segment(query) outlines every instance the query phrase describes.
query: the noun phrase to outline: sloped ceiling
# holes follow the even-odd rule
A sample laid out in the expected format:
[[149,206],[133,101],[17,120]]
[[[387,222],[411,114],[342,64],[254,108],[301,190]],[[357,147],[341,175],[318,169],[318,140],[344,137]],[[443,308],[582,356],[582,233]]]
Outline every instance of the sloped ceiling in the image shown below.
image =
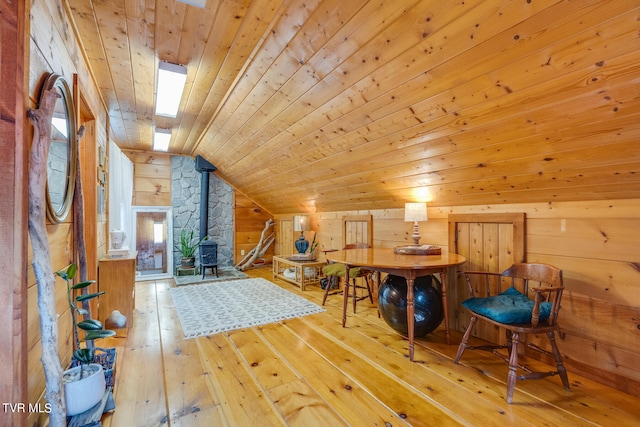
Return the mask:
[[[66,0],[109,113],[112,138],[124,149],[151,150],[153,126],[173,129],[170,153],[203,156],[217,167],[217,174],[272,213],[311,212],[403,207],[405,201],[426,200],[435,206],[628,198],[640,197],[640,12],[637,1],[481,0],[450,1],[432,0],[356,1],[334,0],[208,0],[204,10],[171,0]],[[177,119],[154,116],[155,82],[159,60],[182,64],[188,68],[188,81]]]

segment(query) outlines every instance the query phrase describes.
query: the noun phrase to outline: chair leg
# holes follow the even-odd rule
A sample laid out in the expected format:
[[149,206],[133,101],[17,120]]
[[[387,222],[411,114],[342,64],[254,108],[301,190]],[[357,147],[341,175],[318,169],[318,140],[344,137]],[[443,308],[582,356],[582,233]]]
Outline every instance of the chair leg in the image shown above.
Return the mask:
[[454,363],[458,364],[468,344],[469,339],[473,328],[477,320],[477,316],[472,316],[470,320],[469,325],[463,336],[458,348]]
[[371,304],[373,304],[372,289],[367,275],[364,276],[364,277],[367,288],[368,294],[370,301]]
[[349,288],[349,281],[348,277],[345,277],[344,281],[345,280],[343,288],[343,310],[342,327],[345,327],[346,323],[346,314],[348,302],[349,292],[348,294]]
[[[327,276],[328,279],[327,284],[325,288],[325,290],[322,301],[322,305],[324,306],[327,299],[328,295],[333,283],[333,280],[335,276]],[[338,284],[339,286],[339,281]]]
[[[355,315],[356,311],[356,308],[358,296],[357,295],[356,278],[353,278],[352,282],[353,292],[352,296],[353,298],[353,303],[352,301],[353,307],[353,311]],[[350,281],[346,280],[346,284],[347,283]]]
[[[358,298],[357,292],[358,286],[357,288],[356,278],[353,278],[351,283],[349,280],[345,280],[344,292],[350,292],[348,288],[352,288],[352,292],[348,295],[352,297],[353,312],[356,313],[356,310]],[[373,304],[373,299],[371,287],[367,276],[363,276],[365,280],[367,288],[368,296],[370,300],[371,304]],[[327,292],[325,290],[325,296],[323,300],[323,306],[326,299]],[[378,317],[380,317],[380,314],[378,310]]]
[[570,391],[569,381],[565,367],[564,367],[561,354],[556,343],[554,331],[546,333],[549,339],[552,347],[552,352],[555,360],[558,373],[562,381],[564,387],[566,391]]
[[519,338],[519,333],[515,332],[511,334],[511,348],[509,358],[509,369],[507,381],[507,395],[506,399],[508,404],[512,404],[513,396],[517,379],[518,357],[518,349],[517,349]]

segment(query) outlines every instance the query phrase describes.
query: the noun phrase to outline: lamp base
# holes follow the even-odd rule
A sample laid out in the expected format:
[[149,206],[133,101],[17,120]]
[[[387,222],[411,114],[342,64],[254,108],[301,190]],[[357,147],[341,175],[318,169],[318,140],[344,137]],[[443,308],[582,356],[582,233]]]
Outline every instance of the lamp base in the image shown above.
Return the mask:
[[301,234],[297,240],[295,242],[295,247],[299,254],[304,254],[307,250],[309,247],[309,242],[305,239],[303,234]]
[[414,245],[417,246],[419,245],[419,241],[421,237],[419,233],[419,228],[417,220],[413,225],[413,232],[412,236],[411,236],[414,242]]
[[410,245],[408,246],[398,246],[393,249],[396,254],[409,255],[441,255],[441,247],[434,245]]

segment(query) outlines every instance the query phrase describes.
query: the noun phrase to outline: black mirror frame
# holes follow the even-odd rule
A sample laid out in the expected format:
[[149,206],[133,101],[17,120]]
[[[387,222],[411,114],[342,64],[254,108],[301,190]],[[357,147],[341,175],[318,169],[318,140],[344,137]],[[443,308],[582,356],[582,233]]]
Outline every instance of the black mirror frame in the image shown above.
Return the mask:
[[66,219],[71,209],[74,194],[77,156],[77,141],[74,104],[71,91],[68,83],[64,76],[55,73],[51,73],[47,78],[43,84],[39,99],[41,99],[45,91],[56,88],[62,95],[62,101],[65,107],[67,118],[68,151],[67,166],[67,173],[64,199],[61,208],[56,210],[51,202],[48,185],[46,191],[46,211],[48,220],[53,223],[61,223]]

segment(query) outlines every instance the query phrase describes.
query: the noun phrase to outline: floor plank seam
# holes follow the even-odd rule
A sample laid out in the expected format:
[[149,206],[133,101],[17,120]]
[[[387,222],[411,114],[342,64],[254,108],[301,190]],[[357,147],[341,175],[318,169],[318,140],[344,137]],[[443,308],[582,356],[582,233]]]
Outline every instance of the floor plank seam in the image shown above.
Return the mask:
[[[239,359],[243,361],[243,367],[248,374],[253,380],[255,385],[262,391],[265,396],[270,396],[269,392],[258,379],[254,372],[251,368],[251,364],[244,356],[237,346],[230,334],[231,330],[223,333],[229,343],[237,355],[238,355]],[[270,404],[274,412],[278,413],[285,424],[287,424],[286,416],[282,412],[272,399],[269,397],[267,400]],[[252,327],[251,329],[255,329],[259,330],[259,327]]]
[[[392,381],[395,381],[407,388],[411,390],[417,395],[421,396],[424,400],[429,402],[442,411],[463,424],[470,425],[467,421],[462,419],[456,414],[448,409],[416,387],[398,376],[394,373],[386,368],[375,362],[355,348],[349,345],[344,341],[338,339],[330,334],[326,334],[324,330],[305,319],[296,319],[307,324],[307,326],[324,336],[335,344],[350,352],[373,367],[372,372],[377,371],[381,372]],[[382,405],[393,411],[393,409],[384,402],[371,390],[365,385],[348,373],[341,369],[342,373],[368,392],[372,396]],[[298,333],[291,326],[287,325],[292,334],[302,339]],[[314,348],[309,346],[322,357],[327,359]],[[395,351],[397,355],[402,356],[402,355]]]
[[[453,358],[447,354],[429,347],[424,343],[416,340],[416,345],[420,346],[425,352],[440,360],[436,361],[442,366],[446,363],[453,363]],[[368,320],[368,316],[363,316],[351,315],[359,318],[360,321],[365,323],[371,327],[381,330],[385,333],[389,332],[385,327],[376,322]],[[523,390],[520,390],[526,395],[544,406],[549,405],[557,409],[561,409],[539,397]],[[437,375],[442,379],[456,385],[457,381],[450,377],[430,370],[430,374]],[[429,400],[431,400],[438,405],[439,403],[423,392],[415,387],[409,382],[403,380],[408,387],[412,387],[419,393],[423,395]],[[482,373],[487,378],[495,381],[499,384],[504,385],[505,383],[503,379]],[[366,337],[370,337],[367,333],[363,332],[362,328],[357,327],[352,330]],[[326,332],[311,322],[306,322],[313,328],[322,333]],[[497,408],[502,408],[498,403],[487,400],[488,404],[497,405]],[[425,369],[429,369],[429,363],[419,363]],[[341,343],[342,342],[334,338],[334,341]],[[397,354],[403,354],[399,352],[394,350]],[[353,352],[357,351],[350,347]],[[326,315],[330,315],[330,313],[323,313]],[[573,418],[576,415],[571,414]],[[339,324],[340,321],[335,322]]]

